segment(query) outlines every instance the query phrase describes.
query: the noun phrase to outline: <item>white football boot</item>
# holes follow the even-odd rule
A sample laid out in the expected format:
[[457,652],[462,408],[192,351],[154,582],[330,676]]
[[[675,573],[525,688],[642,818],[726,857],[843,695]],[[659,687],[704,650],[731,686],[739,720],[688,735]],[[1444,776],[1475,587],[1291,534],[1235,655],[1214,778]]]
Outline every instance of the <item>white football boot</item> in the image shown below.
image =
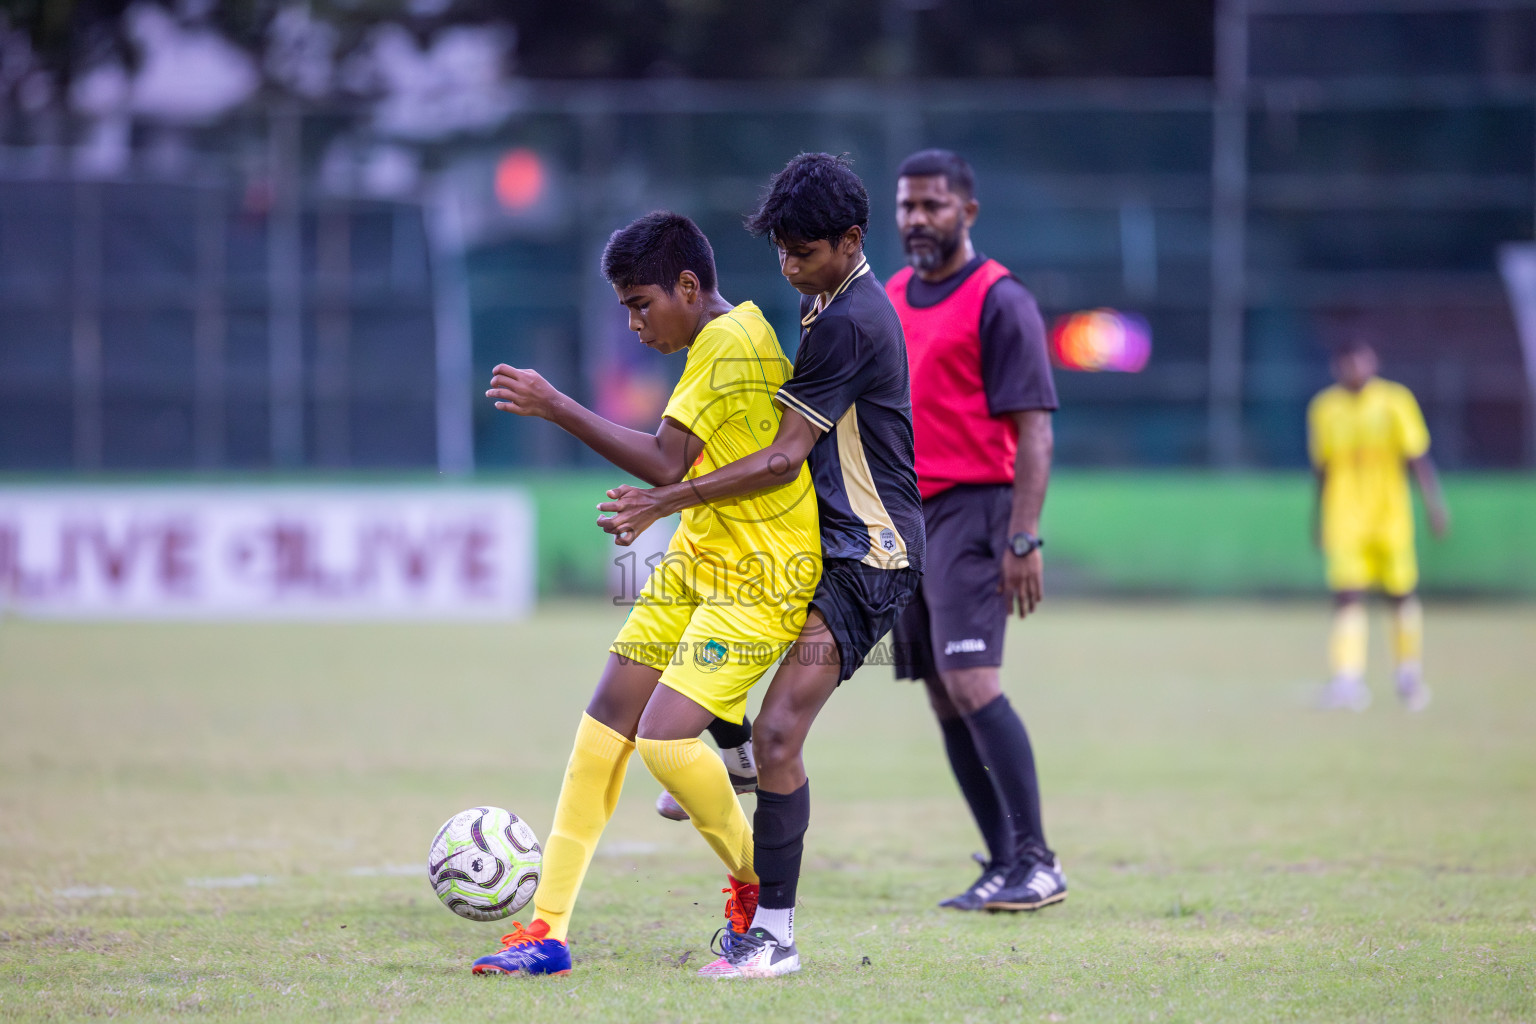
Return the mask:
[[1337,676],[1321,689],[1316,700],[1316,707],[1321,710],[1347,710],[1363,713],[1372,703],[1372,693],[1361,678],[1349,676]]
[[730,944],[719,959],[699,971],[699,975],[721,978],[733,977],[762,979],[776,977],[796,972],[801,968],[798,950],[793,944],[782,945],[764,928],[751,928],[746,934],[732,934]]
[[1431,699],[1431,690],[1422,682],[1422,674],[1420,666],[1414,663],[1405,663],[1398,668],[1396,676],[1396,692],[1402,706],[1409,712],[1422,712],[1429,706]]

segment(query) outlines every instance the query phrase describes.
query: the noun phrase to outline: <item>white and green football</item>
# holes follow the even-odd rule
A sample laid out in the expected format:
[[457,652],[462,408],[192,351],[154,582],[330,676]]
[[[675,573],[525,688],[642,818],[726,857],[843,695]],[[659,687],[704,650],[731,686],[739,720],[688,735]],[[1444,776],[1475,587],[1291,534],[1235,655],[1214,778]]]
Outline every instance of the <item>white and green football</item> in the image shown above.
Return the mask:
[[533,830],[516,815],[497,807],[475,807],[456,814],[443,825],[431,844],[428,862],[429,880],[441,902],[460,916],[477,921],[495,921],[514,914],[531,900],[540,881],[542,849]]

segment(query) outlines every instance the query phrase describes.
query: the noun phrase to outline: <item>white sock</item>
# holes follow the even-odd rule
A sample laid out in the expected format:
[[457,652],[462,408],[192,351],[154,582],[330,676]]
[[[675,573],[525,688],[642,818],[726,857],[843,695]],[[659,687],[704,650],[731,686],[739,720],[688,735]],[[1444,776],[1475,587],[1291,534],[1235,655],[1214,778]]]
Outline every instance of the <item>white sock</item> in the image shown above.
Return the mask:
[[752,744],[750,740],[738,747],[722,748],[718,751],[729,772],[733,775],[748,778],[756,777],[757,771]]
[[764,929],[779,942],[781,946],[793,945],[794,937],[793,919],[794,913],[793,908],[769,908],[759,905],[754,915],[752,927]]

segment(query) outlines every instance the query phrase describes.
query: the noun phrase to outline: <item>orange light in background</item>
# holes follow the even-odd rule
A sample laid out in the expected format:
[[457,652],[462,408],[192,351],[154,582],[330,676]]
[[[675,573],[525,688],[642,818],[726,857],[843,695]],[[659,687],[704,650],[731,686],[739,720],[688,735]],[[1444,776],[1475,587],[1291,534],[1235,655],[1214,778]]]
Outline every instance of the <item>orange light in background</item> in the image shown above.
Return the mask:
[[525,210],[537,202],[545,191],[546,173],[541,157],[531,149],[519,148],[508,151],[498,161],[495,174],[495,192],[498,200],[506,209],[516,212]]
[[1148,322],[1139,316],[1106,308],[1063,315],[1054,322],[1050,337],[1051,355],[1058,366],[1068,369],[1090,371],[1140,372],[1146,365],[1151,355],[1151,337]]

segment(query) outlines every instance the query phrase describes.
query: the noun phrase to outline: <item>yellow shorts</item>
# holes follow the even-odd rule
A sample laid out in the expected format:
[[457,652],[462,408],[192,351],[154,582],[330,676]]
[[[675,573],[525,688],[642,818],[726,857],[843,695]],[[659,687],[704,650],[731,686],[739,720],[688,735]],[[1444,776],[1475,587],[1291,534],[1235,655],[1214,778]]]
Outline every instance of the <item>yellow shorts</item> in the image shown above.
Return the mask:
[[748,692],[779,659],[795,637],[785,635],[782,623],[788,620],[785,606],[767,605],[750,609],[705,602],[664,562],[654,570],[609,651],[660,670],[661,682],[723,719],[740,724],[744,716]]
[[1416,553],[1413,544],[1381,544],[1368,542],[1329,550],[1325,553],[1327,584],[1334,593],[1378,589],[1393,597],[1406,596],[1415,590],[1418,580]]

